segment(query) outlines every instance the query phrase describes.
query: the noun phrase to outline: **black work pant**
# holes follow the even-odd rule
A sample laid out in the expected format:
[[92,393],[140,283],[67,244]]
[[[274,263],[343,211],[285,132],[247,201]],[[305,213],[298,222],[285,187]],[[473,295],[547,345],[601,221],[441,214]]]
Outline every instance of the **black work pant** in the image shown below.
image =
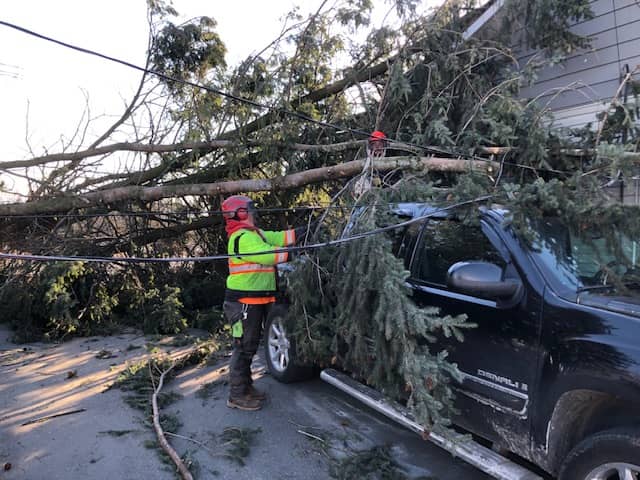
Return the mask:
[[253,357],[257,352],[263,328],[263,323],[267,317],[271,304],[250,305],[225,300],[223,307],[226,321],[233,326],[237,321],[242,321],[242,336],[233,338],[233,351],[230,364],[230,397],[236,398],[245,395],[248,387],[252,384],[251,371],[251,365]]

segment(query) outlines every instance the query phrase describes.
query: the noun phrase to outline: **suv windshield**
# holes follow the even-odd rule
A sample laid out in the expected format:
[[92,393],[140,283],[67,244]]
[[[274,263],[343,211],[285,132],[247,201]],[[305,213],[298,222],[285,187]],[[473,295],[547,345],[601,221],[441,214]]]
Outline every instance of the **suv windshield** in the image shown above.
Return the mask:
[[596,291],[600,294],[614,293],[619,294],[621,289],[630,288],[636,289],[640,281],[640,249],[638,243],[620,234],[613,234],[613,241],[586,231],[575,233],[555,218],[546,218],[537,223],[534,237],[530,243],[530,249],[536,261],[544,271],[546,276],[552,277],[556,284],[575,293],[590,291]]

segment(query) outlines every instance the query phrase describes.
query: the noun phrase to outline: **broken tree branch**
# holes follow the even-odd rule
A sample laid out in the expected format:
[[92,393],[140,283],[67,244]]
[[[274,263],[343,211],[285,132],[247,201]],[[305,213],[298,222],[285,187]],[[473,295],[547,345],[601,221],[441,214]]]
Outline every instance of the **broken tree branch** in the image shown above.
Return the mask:
[[[131,186],[93,192],[81,195],[56,197],[25,203],[0,205],[0,215],[7,216],[68,211],[75,208],[85,208],[97,205],[107,205],[128,200],[137,200],[148,202],[183,196],[214,196],[244,192],[256,192],[289,190],[324,181],[351,177],[362,172],[365,160],[355,160],[336,165],[312,169],[283,176],[266,179],[244,179],[202,184],[172,185],[149,187]],[[382,172],[398,169],[416,169],[425,171],[463,173],[473,170],[490,172],[499,169],[499,163],[491,161],[458,159],[435,157],[415,157],[402,156],[377,159],[372,165],[375,170]]]
[[[152,399],[153,424],[160,446],[175,464],[181,476],[185,480],[194,480],[191,474],[180,457],[167,441],[161,426],[160,424],[158,402],[157,398],[163,386],[165,376],[174,368],[175,364],[163,371],[160,375],[157,386],[155,386]],[[151,379],[153,380],[153,374],[151,371],[151,363],[149,363]]]
[[[264,145],[264,142],[253,141],[241,142],[226,140],[214,140],[199,142],[182,142],[170,144],[153,144],[121,142],[74,152],[67,152],[52,154],[36,157],[26,160],[17,160],[0,162],[0,170],[6,170],[24,168],[65,161],[76,162],[88,158],[122,152],[157,153],[157,154],[186,151],[202,151],[209,152],[216,149],[246,147],[255,147]],[[321,145],[297,144],[299,143],[289,144],[281,143],[282,147],[300,151],[337,152],[358,147],[365,144],[367,140],[355,140],[333,144]]]

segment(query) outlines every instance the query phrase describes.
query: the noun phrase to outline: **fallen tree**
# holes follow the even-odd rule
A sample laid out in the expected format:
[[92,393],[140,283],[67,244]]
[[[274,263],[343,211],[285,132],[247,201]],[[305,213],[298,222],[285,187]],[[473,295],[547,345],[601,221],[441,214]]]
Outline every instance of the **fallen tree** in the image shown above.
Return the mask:
[[[630,176],[637,158],[639,131],[630,119],[636,114],[615,103],[595,135],[586,130],[563,135],[548,129],[547,112],[534,101],[519,98],[518,89],[536,72],[533,64],[520,69],[509,46],[514,32],[523,28],[530,43],[556,56],[535,56],[538,66],[574,53],[586,42],[567,31],[569,23],[591,18],[587,0],[573,0],[556,5],[549,17],[549,1],[510,2],[493,39],[468,38],[462,33],[484,10],[472,2],[451,0],[430,15],[418,15],[413,0],[395,0],[402,25],[372,30],[363,45],[348,45],[353,32],[367,24],[371,3],[347,0],[322,7],[303,22],[289,29],[265,50],[228,70],[213,19],[202,18],[175,26],[163,1],[150,2],[152,29],[148,64],[164,76],[145,75],[140,93],[115,125],[86,146],[68,142],[65,151],[2,162],[0,167],[29,181],[26,201],[1,205],[3,247],[41,253],[108,252],[153,256],[225,251],[225,239],[217,213],[222,195],[250,192],[266,206],[296,207],[302,203],[333,202],[321,232],[340,232],[356,200],[369,197],[372,203],[403,200],[447,202],[490,194],[511,208],[522,229],[528,219],[554,213],[576,229],[582,228],[590,212],[597,212],[597,220],[611,242],[617,230],[637,236],[638,215],[629,215],[602,193],[602,185]],[[452,395],[445,379],[456,371],[445,359],[416,343],[435,332],[464,326],[460,319],[441,319],[435,310],[417,310],[399,289],[386,289],[390,282],[399,285],[405,272],[390,254],[388,240],[373,240],[319,257],[321,269],[309,270],[308,280],[341,285],[333,294],[345,307],[324,312],[326,322],[345,322],[354,310],[374,324],[355,324],[342,338],[348,364],[380,389],[396,396],[405,387],[420,421],[429,427],[446,423]],[[186,323],[180,302],[193,301],[199,291],[187,279],[197,283],[215,277],[208,296],[223,291],[224,268],[169,270],[94,271],[73,266],[31,270],[15,263],[4,266],[1,305],[18,318],[37,316],[39,328],[52,328],[56,338],[104,324],[119,307],[125,315],[164,313],[162,328],[181,329]],[[384,130],[392,140],[387,151],[390,157],[367,161],[361,131]],[[389,339],[384,336],[393,306],[398,308],[403,335]],[[264,219],[263,227],[282,227],[300,220],[287,214]],[[340,354],[336,345],[323,337],[320,344],[333,354]],[[370,252],[371,264],[357,263],[363,248]],[[128,141],[115,141],[115,130],[131,132]],[[426,188],[404,188],[419,175]],[[336,60],[348,56],[352,64],[337,70]],[[380,182],[386,192],[375,190],[378,173],[389,172]],[[363,360],[373,351],[375,358],[371,370]],[[357,176],[362,179],[356,192],[348,180]],[[374,214],[367,222],[370,228],[381,222]],[[590,156],[574,156],[572,150],[590,151]],[[318,284],[307,283],[307,292],[319,291]],[[439,151],[438,156],[418,157],[426,151]],[[46,302],[36,299],[32,292],[41,292]],[[116,298],[122,303],[114,306],[105,299]],[[288,41],[296,47],[293,55],[287,48]],[[176,214],[169,219],[157,213]]]

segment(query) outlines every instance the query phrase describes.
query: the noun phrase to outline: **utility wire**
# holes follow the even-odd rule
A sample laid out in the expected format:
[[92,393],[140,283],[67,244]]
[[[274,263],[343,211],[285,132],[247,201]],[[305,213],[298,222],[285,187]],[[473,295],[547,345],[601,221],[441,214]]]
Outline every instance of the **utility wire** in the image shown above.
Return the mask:
[[396,230],[427,219],[442,213],[464,206],[479,203],[491,199],[494,195],[486,195],[433,210],[427,214],[416,217],[400,223],[367,231],[344,238],[314,244],[281,248],[265,251],[248,253],[243,255],[234,255],[226,254],[210,256],[192,257],[168,257],[164,258],[154,257],[114,257],[92,256],[59,256],[15,254],[0,253],[0,259],[5,259],[25,261],[43,261],[47,262],[62,261],[101,263],[176,263],[209,262],[245,256],[251,256],[313,250],[343,244],[389,231]]
[[[152,74],[167,81],[179,83],[220,95],[228,99],[250,105],[261,109],[265,109],[298,118],[304,121],[340,131],[347,131],[355,135],[369,137],[371,133],[366,131],[342,126],[335,124],[314,119],[306,114],[277,107],[270,106],[211,87],[187,80],[176,78],[153,69],[149,69],[99,52],[75,45],[64,42],[3,20],[0,20],[0,25],[5,26],[46,41],[71,49],[117,63],[142,72]],[[391,143],[401,144],[432,152],[455,156],[460,156],[460,154],[435,147],[419,145],[387,138],[386,140]]]

